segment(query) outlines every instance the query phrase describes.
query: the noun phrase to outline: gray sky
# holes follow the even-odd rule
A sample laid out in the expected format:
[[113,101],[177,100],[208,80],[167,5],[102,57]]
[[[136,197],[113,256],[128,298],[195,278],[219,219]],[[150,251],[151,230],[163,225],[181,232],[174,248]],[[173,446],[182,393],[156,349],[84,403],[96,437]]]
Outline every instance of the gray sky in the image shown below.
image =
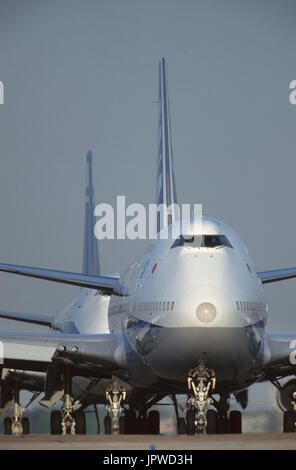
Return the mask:
[[[79,271],[82,263],[85,156],[88,149],[93,149],[96,201],[114,203],[117,195],[126,194],[127,203],[136,202],[147,204],[155,201],[158,109],[154,102],[158,96],[158,60],[163,56],[167,59],[177,188],[179,202],[202,202],[204,213],[227,222],[238,231],[248,248],[258,270],[296,266],[295,182],[296,166],[294,141],[295,137],[296,109],[289,101],[289,83],[296,78],[295,44],[296,40],[295,20],[296,6],[295,1],[175,0],[0,0],[0,79],[4,82],[5,102],[0,108],[0,260],[4,262]],[[56,313],[78,293],[78,289],[10,275],[0,274],[1,309],[49,314]],[[283,333],[296,332],[294,305],[296,281],[291,280],[266,287],[266,295],[270,304],[269,331]],[[124,270],[148,246],[146,241],[102,241],[100,245],[102,271],[107,272]],[[1,319],[1,330],[15,331],[16,325]],[[32,327],[18,324],[23,331],[31,331]]]

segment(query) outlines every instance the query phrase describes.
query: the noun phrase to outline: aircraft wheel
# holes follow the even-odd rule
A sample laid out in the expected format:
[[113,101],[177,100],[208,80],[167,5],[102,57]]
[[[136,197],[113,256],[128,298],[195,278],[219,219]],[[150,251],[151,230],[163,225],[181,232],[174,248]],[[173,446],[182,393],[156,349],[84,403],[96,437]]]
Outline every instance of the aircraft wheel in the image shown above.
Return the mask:
[[127,410],[125,414],[125,433],[128,434],[136,434],[137,429],[136,415],[135,411],[132,409],[128,410]]
[[229,422],[227,417],[225,418],[218,418],[218,434],[225,434],[229,433]]
[[158,411],[157,410],[153,410],[149,412],[148,419],[148,433],[151,434],[159,434],[160,432],[160,416]]
[[108,415],[106,415],[104,419],[104,426],[105,434],[111,434],[111,426],[112,428],[111,417]]
[[216,411],[212,409],[209,409],[207,413],[207,425],[206,430],[207,434],[217,434],[218,426],[218,416]]
[[230,412],[229,419],[229,428],[230,433],[237,434],[241,434],[242,432],[242,419],[241,412],[237,410],[234,410]]
[[187,435],[194,435],[195,433],[195,410],[191,409],[189,409],[186,414],[186,431]]
[[126,432],[126,418],[123,416],[122,415],[119,419],[119,433],[121,434],[125,434]]
[[62,434],[62,428],[61,423],[62,419],[62,415],[61,411],[57,410],[55,410],[51,412],[50,417],[50,428],[51,434],[55,435],[59,435]]
[[30,424],[29,419],[28,417],[24,417],[23,419],[22,417],[22,422],[23,434],[26,435],[30,434]]
[[76,410],[74,416],[76,423],[76,428],[75,430],[76,434],[82,435],[86,434],[86,419],[85,414],[83,410]]
[[177,432],[179,435],[183,435],[186,434],[186,428],[185,419],[183,418],[179,418],[177,424]]
[[12,434],[12,419],[10,417],[6,417],[4,420],[4,434],[8,435]]
[[296,390],[296,379],[292,379],[287,382],[282,388],[279,394],[279,399],[281,409],[293,411],[293,403],[294,397],[293,395]]
[[286,433],[291,432],[295,432],[296,413],[293,410],[289,410],[284,413],[284,415],[283,432]]
[[136,433],[139,434],[149,434],[149,423],[147,417],[138,417],[136,421]]

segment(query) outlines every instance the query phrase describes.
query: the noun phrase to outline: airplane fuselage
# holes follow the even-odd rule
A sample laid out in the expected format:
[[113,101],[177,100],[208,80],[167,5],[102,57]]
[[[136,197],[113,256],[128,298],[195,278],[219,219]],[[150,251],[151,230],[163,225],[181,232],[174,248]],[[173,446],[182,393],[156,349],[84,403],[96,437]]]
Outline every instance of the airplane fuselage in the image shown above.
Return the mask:
[[[122,336],[127,364],[137,365],[129,368],[132,373],[121,378],[138,387],[186,392],[186,382],[189,370],[202,359],[215,371],[217,382],[216,391],[240,391],[261,378],[260,367],[264,358],[264,336],[267,313],[267,306],[263,294],[263,287],[247,250],[236,233],[227,225],[214,219],[203,218],[203,235],[209,238],[216,235],[225,237],[224,245],[212,246],[198,246],[186,240],[181,244],[169,235],[168,239],[158,239],[141,260],[135,263],[119,278],[127,296],[113,295],[109,298],[86,290],[82,293],[79,301],[71,307],[73,315],[64,314],[55,322],[65,332],[73,331],[81,332],[115,333]],[[81,314],[81,308],[86,304],[87,317]],[[96,308],[89,308],[92,303]]]

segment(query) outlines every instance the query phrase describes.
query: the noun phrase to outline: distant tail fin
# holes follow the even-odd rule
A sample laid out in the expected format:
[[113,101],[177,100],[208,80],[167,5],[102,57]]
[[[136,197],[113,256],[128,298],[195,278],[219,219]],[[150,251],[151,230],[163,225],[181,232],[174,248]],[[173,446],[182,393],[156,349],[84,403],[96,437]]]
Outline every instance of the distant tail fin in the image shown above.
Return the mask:
[[83,266],[83,273],[91,275],[100,275],[100,271],[99,258],[98,252],[97,241],[94,234],[94,227],[95,223],[94,218],[94,212],[95,208],[94,199],[94,191],[92,181],[92,155],[91,151],[88,151],[86,159],[86,187],[85,214],[84,239]]
[[[157,180],[157,192],[156,201],[157,205],[164,204],[169,208],[173,204],[177,204],[176,187],[173,166],[173,156],[171,138],[171,127],[168,90],[166,72],[166,63],[164,58],[162,58],[159,65],[159,98],[160,108],[159,131],[159,146],[158,157]],[[163,228],[169,225],[176,220],[176,212],[173,210],[167,213],[166,217],[161,220],[158,217],[157,230],[159,232]]]

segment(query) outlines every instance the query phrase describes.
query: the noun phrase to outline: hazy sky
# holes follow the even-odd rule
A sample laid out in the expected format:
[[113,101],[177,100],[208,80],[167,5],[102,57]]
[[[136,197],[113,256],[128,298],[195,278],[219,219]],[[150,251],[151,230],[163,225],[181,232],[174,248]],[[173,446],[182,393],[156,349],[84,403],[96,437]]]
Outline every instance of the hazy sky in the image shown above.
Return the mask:
[[[0,261],[11,263],[80,271],[82,262],[85,155],[90,148],[93,152],[96,201],[114,203],[117,195],[126,195],[127,203],[136,202],[147,204],[155,201],[158,110],[155,102],[158,96],[158,61],[163,56],[167,59],[176,179],[179,202],[202,202],[204,213],[227,222],[238,231],[246,244],[258,270],[296,266],[295,177],[296,171],[295,148],[296,107],[289,103],[289,83],[296,78],[296,58],[295,1],[221,0],[0,0],[0,79],[4,84],[5,103],[0,108]],[[35,313],[54,314],[78,293],[78,289],[10,275],[0,274],[0,308]],[[296,281],[291,280],[265,287],[270,306],[269,332],[296,332],[294,305]],[[146,241],[102,241],[99,246],[103,273],[124,270],[148,246]],[[31,331],[32,327],[1,320],[1,330]]]

